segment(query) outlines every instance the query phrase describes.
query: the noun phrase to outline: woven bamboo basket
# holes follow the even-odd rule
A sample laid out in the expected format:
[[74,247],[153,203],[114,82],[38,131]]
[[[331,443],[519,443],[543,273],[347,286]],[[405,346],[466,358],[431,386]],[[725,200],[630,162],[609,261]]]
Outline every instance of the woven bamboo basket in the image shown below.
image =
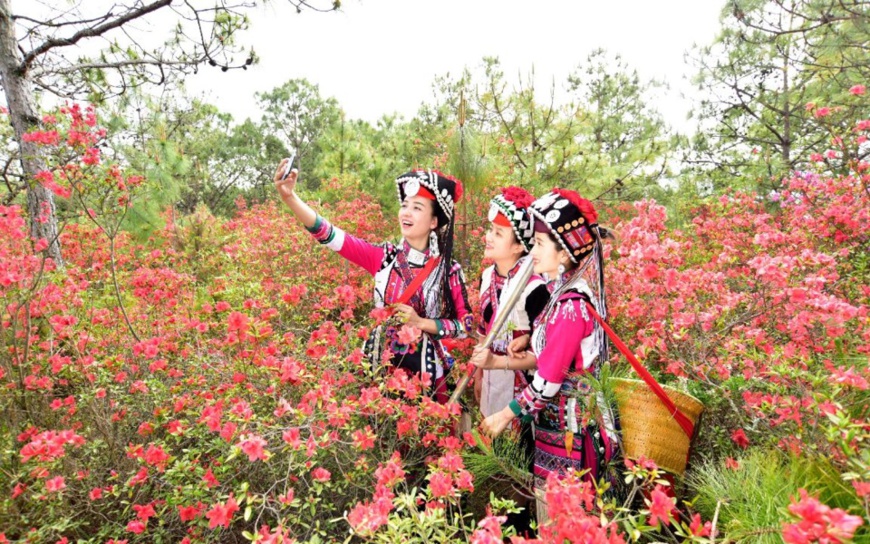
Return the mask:
[[[658,466],[680,476],[685,472],[691,439],[680,426],[662,402],[648,386],[641,380],[611,378],[618,405],[624,455],[628,458],[635,460],[643,456],[654,461]],[[678,409],[682,412],[696,425],[704,408],[703,404],[692,396],[667,386],[662,386]]]

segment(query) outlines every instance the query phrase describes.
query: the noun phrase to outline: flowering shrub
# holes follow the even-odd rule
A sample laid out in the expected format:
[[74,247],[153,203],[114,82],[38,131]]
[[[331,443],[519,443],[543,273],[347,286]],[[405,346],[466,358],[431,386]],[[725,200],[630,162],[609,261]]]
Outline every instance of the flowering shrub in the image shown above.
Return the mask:
[[821,503],[816,499],[808,496],[806,490],[800,490],[800,500],[791,504],[787,510],[797,519],[792,523],[785,523],[783,527],[783,539],[788,544],[801,544],[813,542],[839,543],[850,540],[859,526],[863,524],[863,520],[859,516],[850,515],[840,509],[832,509]]
[[[513,533],[504,523],[513,506],[495,496],[488,512],[469,513],[464,499],[477,486],[460,453],[471,446],[452,435],[458,410],[422,398],[427,384],[367,362],[360,347],[372,324],[370,281],[364,272],[316,245],[291,216],[273,203],[240,208],[233,220],[221,221],[202,210],[178,221],[167,214],[167,226],[139,245],[118,229],[143,180],[104,160],[95,145],[103,135],[92,110],[68,107],[30,137],[56,152],[54,166],[36,179],[53,190],[73,213],[62,234],[67,268],[61,272],[28,246],[25,220],[19,206],[0,207],[0,340],[0,373],[3,459],[0,463],[0,542],[219,542],[246,539],[270,542],[359,539],[497,542]],[[608,270],[614,325],[644,359],[674,384],[683,382],[708,405],[696,454],[716,462],[768,444],[832,457],[856,494],[868,505],[870,470],[867,423],[868,269],[868,184],[866,164],[855,161],[848,174],[802,173],[787,179],[773,200],[737,193],[698,203],[696,218],[688,230],[669,229],[663,208],[652,202],[637,202],[634,216],[618,226],[619,238]],[[538,532],[542,542],[627,542],[642,538],[703,542],[715,537],[716,528],[673,497],[656,466],[641,459],[627,468],[628,500],[618,503],[573,475],[548,481],[549,520]],[[801,494],[777,528],[785,538],[849,538],[861,534],[863,513],[837,510]],[[369,240],[389,238],[391,223],[364,191],[350,191],[359,198],[318,208],[336,224]],[[481,224],[468,224],[466,256],[480,255]],[[482,216],[488,198],[471,196],[467,213]],[[329,190],[342,191],[348,179],[326,181]],[[477,269],[467,271],[472,298]]]

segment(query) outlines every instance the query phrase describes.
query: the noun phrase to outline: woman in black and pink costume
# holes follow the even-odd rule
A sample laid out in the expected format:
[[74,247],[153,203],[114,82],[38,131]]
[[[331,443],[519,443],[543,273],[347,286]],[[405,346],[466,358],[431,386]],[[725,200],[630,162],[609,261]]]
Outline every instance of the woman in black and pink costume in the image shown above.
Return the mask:
[[[614,415],[597,394],[587,389],[579,378],[585,373],[597,375],[599,367],[607,358],[605,333],[586,308],[589,301],[603,318],[606,314],[601,238],[608,234],[597,223],[597,214],[592,204],[573,191],[557,188],[532,203],[529,210],[534,219],[535,241],[530,254],[535,266],[534,271],[545,276],[551,297],[543,311],[533,322],[529,356],[535,358],[536,370],[531,383],[502,410],[486,418],[481,426],[489,435],[498,435],[516,418],[534,421],[534,472],[536,488],[541,490],[548,475],[588,470],[586,477],[595,480],[606,476],[605,469],[617,449],[618,437]],[[546,505],[538,503],[539,520],[546,515]]]
[[[459,264],[452,260],[455,203],[462,197],[462,183],[455,179],[433,170],[417,170],[406,173],[396,179],[400,207],[398,218],[402,239],[398,244],[387,242],[376,245],[360,239],[331,224],[306,204],[295,192],[297,173],[295,169],[283,180],[281,176],[287,159],[278,166],[274,180],[280,196],[315,239],[375,276],[374,301],[376,307],[392,306],[399,320],[422,331],[419,341],[414,345],[402,345],[395,326],[381,325],[375,329],[366,344],[367,355],[376,363],[389,357],[392,364],[413,374],[428,373],[433,383],[430,393],[441,402],[446,402],[445,373],[453,361],[442,342],[444,338],[464,338],[472,328],[473,318],[467,298],[465,280]],[[405,304],[395,304],[414,279],[421,273],[428,273],[422,285]],[[437,259],[433,264],[427,265],[431,259]]]

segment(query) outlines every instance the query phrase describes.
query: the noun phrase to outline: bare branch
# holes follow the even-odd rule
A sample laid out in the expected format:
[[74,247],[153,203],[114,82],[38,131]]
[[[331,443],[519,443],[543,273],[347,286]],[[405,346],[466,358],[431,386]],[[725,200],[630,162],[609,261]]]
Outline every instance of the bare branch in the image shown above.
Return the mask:
[[153,3],[146,5],[120,16],[113,20],[97,26],[84,29],[67,38],[51,38],[30,52],[26,53],[18,69],[21,74],[25,74],[33,63],[38,57],[55,48],[73,45],[86,38],[100,36],[131,21],[147,15],[171,4],[172,0],[157,0]]
[[[99,62],[85,63],[62,68],[54,68],[50,71],[52,75],[66,75],[81,71],[95,69],[119,69],[134,66],[155,66],[159,67],[168,66],[184,66],[197,63],[200,59],[188,61],[170,61],[159,59],[131,59],[112,62]],[[42,75],[42,73],[37,73],[35,77]]]
[[95,18],[70,21],[55,22],[50,20],[46,21],[42,21],[22,15],[12,15],[12,20],[21,20],[31,22],[39,26],[55,28],[59,28],[64,26],[73,25],[90,24],[107,20],[113,16],[111,11],[106,14]]

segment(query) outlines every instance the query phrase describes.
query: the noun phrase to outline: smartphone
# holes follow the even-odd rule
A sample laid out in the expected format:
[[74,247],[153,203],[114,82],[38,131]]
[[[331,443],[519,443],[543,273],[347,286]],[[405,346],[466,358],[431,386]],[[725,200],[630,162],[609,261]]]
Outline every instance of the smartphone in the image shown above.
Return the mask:
[[288,158],[286,163],[285,168],[281,177],[282,180],[286,179],[292,171],[293,165],[295,158],[295,153]]

